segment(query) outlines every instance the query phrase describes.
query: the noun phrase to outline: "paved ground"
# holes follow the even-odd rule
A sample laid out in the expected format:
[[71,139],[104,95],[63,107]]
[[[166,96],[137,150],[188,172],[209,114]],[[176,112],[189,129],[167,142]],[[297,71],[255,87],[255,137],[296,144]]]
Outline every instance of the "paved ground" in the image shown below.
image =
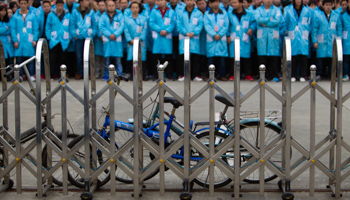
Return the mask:
[[[292,112],[292,137],[307,149],[310,149],[310,92],[308,92],[299,99],[293,103]],[[171,190],[177,190],[181,189],[181,180],[171,172],[166,174],[166,180],[165,187],[168,191],[164,197],[160,197],[156,189],[159,188],[159,180],[158,176],[146,182],[147,189],[143,194],[143,199],[178,199],[179,192]],[[328,135],[330,119],[330,102],[321,94],[317,92],[316,101],[316,144]],[[243,195],[243,199],[280,199],[281,194],[277,188],[277,179],[266,184],[266,192],[264,196],[259,196],[258,192],[259,185],[242,185]],[[83,131],[83,107],[72,95],[68,95],[68,119],[74,132],[81,135]],[[19,195],[14,191],[5,192],[1,194],[1,199],[36,199],[34,190],[36,187],[36,180],[27,169],[23,169],[23,188],[28,189],[23,194]],[[21,95],[21,131],[25,130],[31,127],[35,124],[35,106],[23,95]],[[209,93],[205,92],[191,107],[191,116],[194,121],[209,121],[208,97]],[[292,184],[292,189],[299,192],[295,193],[296,199],[309,199],[309,195],[307,191],[309,187],[309,170],[305,170]],[[108,191],[109,183],[102,188],[103,191],[94,193],[94,199],[130,199],[130,192],[131,186],[118,183],[117,188],[124,192],[117,192],[117,197],[111,197]],[[330,199],[331,192],[325,188],[328,183],[328,178],[321,171],[316,169],[315,186],[318,191],[313,199]],[[116,105],[116,120],[127,121],[128,118],[132,118],[133,111],[131,105],[119,95],[115,99]],[[193,193],[194,199],[214,199],[212,200],[230,199],[231,195],[229,185],[222,189],[226,191],[217,192],[214,197],[209,197],[209,193],[195,184],[196,192]],[[347,130],[350,130],[350,101],[343,103],[343,132],[344,140],[350,143],[350,139]],[[59,92],[52,101],[53,114],[55,115],[53,122],[55,127],[59,127],[60,123],[61,103],[61,96]],[[47,198],[54,199],[79,199],[80,192],[76,192],[72,186],[68,196],[62,195],[59,188],[49,193]],[[256,93],[241,106],[241,110],[259,110],[259,93]],[[281,109],[282,105],[270,94],[266,92],[266,109]],[[14,134],[14,103],[12,94],[9,98],[9,112],[10,132]],[[181,96],[183,96],[184,83],[175,81],[168,81],[167,84],[172,88]],[[343,199],[350,199],[350,184],[349,177],[342,182],[342,189],[344,189]],[[257,82],[241,81],[241,92],[246,93],[258,83]],[[72,80],[68,83],[82,96],[83,92],[83,82]],[[108,98],[106,94],[98,101],[98,117],[102,114],[102,106],[108,105]],[[191,94],[193,95],[202,88],[205,84],[204,82],[191,82]],[[233,92],[233,82],[217,82],[226,92]],[[128,95],[132,96],[132,82],[122,82],[121,87]],[[297,82],[292,84],[292,94],[295,94],[308,84]],[[282,83],[267,82],[267,83],[281,95],[282,88]],[[154,86],[155,82],[149,81],[143,83],[144,89],[144,93]],[[329,92],[330,89],[330,81],[322,81],[318,83]],[[176,113],[177,119],[183,121],[183,108],[179,108]],[[215,112],[219,112],[223,110],[224,105],[216,101],[215,106]],[[320,159],[327,167],[329,164],[329,157],[327,154]],[[97,84],[98,91],[107,83],[98,79]],[[350,82],[346,82],[343,87],[345,93],[349,92]],[[292,159],[296,160],[301,154],[294,149]],[[342,155],[344,159],[350,157],[350,153],[343,150]],[[232,117],[233,113],[233,109],[229,109],[228,118]],[[145,115],[148,115],[151,107],[145,108]],[[57,81],[52,81],[53,88],[58,85]],[[17,179],[14,171],[11,174],[12,179]],[[28,88],[27,82],[22,84]],[[151,101],[147,101],[144,106],[145,107]],[[101,125],[103,117],[98,124]],[[165,108],[170,111],[170,106]]]

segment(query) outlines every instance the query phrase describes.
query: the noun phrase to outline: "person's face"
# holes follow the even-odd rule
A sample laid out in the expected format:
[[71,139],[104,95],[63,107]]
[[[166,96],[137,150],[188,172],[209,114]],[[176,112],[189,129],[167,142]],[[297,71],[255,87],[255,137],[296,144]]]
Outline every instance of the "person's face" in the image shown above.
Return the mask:
[[124,10],[128,7],[128,1],[126,0],[121,0],[120,3],[121,1],[120,5],[123,11]]
[[239,9],[240,6],[242,6],[241,2],[240,4],[238,0],[230,0],[230,4],[235,10]]
[[84,7],[87,8],[90,6],[90,0],[84,0],[79,3]]
[[215,9],[219,8],[220,2],[221,1],[216,0],[218,1],[211,2],[211,6],[214,10]]
[[1,10],[0,11],[0,16],[3,17],[6,15],[6,8],[5,8]]
[[323,3],[323,7],[325,11],[326,12],[331,12],[332,6],[333,8],[332,3],[325,3],[324,5]]
[[249,5],[247,1],[245,0],[243,0],[243,7],[246,9],[248,9]]
[[177,4],[177,0],[170,0],[170,3],[175,4]]
[[115,9],[115,5],[114,1],[108,1],[107,4],[107,11],[110,12],[114,12],[116,8]]
[[33,4],[34,0],[29,0],[28,2],[29,6],[33,6],[31,5]]
[[134,3],[133,3],[130,8],[130,9],[132,13],[133,15],[134,13],[134,15],[139,13],[140,8],[138,4]]
[[294,1],[296,6],[301,6],[301,0],[292,0]]
[[346,1],[342,1],[341,4],[342,10],[346,10],[347,5],[348,7],[348,2]]
[[273,0],[273,5],[277,6],[278,8],[281,4],[281,0]]
[[156,1],[158,6],[163,8],[164,7],[166,6],[166,0],[158,0]]
[[193,0],[184,0],[184,4],[185,3],[187,7],[191,7],[195,5],[195,1]]
[[227,4],[231,1],[229,0],[223,0],[221,1],[225,4]]
[[115,2],[116,9],[119,9],[120,7],[120,2],[121,1],[117,0]]
[[323,1],[321,0],[318,1],[318,6],[321,7],[323,7]]
[[98,4],[98,9],[100,12],[104,12],[106,8],[106,5],[104,1],[100,1]]
[[63,11],[64,5],[63,3],[58,3],[57,5],[56,3],[56,8],[57,12],[61,13]]
[[204,11],[206,10],[206,6],[207,6],[206,2],[202,0],[203,1],[197,1],[197,5],[199,10]]
[[67,4],[72,5],[74,1],[75,3],[75,0],[74,0],[66,0]]
[[272,4],[272,0],[263,0],[263,4],[266,6],[271,6]]
[[8,14],[8,17],[11,18],[13,14],[13,11],[10,9],[7,10]]
[[51,4],[47,3],[45,3],[41,6],[43,6],[43,9],[44,13],[49,13],[51,10]]
[[262,3],[262,0],[254,0],[254,4],[256,7],[260,7]]
[[20,2],[20,6],[21,10],[27,10],[28,8],[28,2],[23,0],[21,1]]

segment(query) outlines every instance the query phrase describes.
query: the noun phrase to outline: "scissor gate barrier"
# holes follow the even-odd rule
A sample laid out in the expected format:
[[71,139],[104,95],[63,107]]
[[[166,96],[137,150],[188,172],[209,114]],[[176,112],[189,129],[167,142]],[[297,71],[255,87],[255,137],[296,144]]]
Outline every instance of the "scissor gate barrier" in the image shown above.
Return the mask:
[[[186,36],[184,48],[184,94],[178,94],[165,82],[164,73],[167,63],[158,67],[158,79],[149,91],[143,92],[142,74],[141,45],[142,41],[135,39],[133,49],[133,96],[129,96],[119,85],[114,66],[109,66],[109,79],[101,90],[97,91],[96,84],[93,44],[92,40],[86,39],[84,46],[84,92],[82,97],[70,86],[66,73],[66,66],[61,66],[61,78],[51,92],[51,87],[48,48],[46,41],[40,38],[37,46],[36,55],[23,63],[15,66],[14,77],[8,89],[7,85],[3,46],[0,42],[2,89],[0,100],[2,107],[2,123],[0,127],[0,180],[3,180],[2,191],[12,187],[14,183],[10,178],[10,173],[16,173],[16,193],[22,193],[22,179],[21,168],[25,166],[37,179],[37,197],[43,197],[55,182],[55,173],[62,173],[61,184],[64,196],[68,194],[69,173],[75,173],[76,184],[83,189],[81,199],[92,199],[92,192],[111,179],[110,191],[112,196],[116,194],[116,183],[113,178],[120,172],[125,173],[133,185],[132,197],[141,198],[146,178],[159,170],[159,187],[160,195],[165,195],[165,186],[166,170],[169,169],[183,181],[183,191],[180,195],[180,199],[192,199],[191,188],[194,180],[202,173],[207,174],[209,193],[213,197],[215,186],[215,174],[217,170],[233,181],[232,197],[239,198],[242,183],[253,174],[259,174],[258,182],[260,195],[264,195],[265,187],[266,171],[272,172],[280,179],[279,185],[283,190],[282,199],[294,199],[290,184],[305,171],[309,170],[309,195],[314,197],[315,187],[315,169],[318,168],[329,180],[329,186],[334,197],[341,197],[341,184],[350,174],[350,158],[342,159],[342,148],[350,152],[350,145],[342,138],[342,115],[343,103],[350,98],[350,92],[343,96],[342,80],[343,74],[342,51],[341,38],[336,38],[334,42],[330,93],[322,88],[316,81],[316,67],[311,65],[311,77],[303,89],[292,96],[291,87],[291,43],[288,37],[284,40],[282,93],[275,91],[265,79],[265,66],[259,66],[260,77],[255,86],[245,94],[241,94],[240,83],[240,60],[240,38],[234,38],[235,50],[233,91],[225,92],[215,78],[215,66],[209,66],[209,80],[205,82],[199,91],[191,92],[191,82],[190,39]],[[133,106],[133,133],[123,143],[119,143],[115,131],[110,131],[108,139],[103,137],[97,127],[97,114],[96,103],[107,91],[109,104],[108,111],[110,130],[116,130],[115,117],[115,94],[119,94]],[[310,151],[302,146],[293,136],[291,116],[293,103],[309,92],[310,98]],[[184,106],[184,116],[183,134],[169,145],[163,143],[166,139],[163,133],[170,127],[165,127],[164,94],[173,96],[172,101]],[[209,143],[203,143],[191,130],[191,107],[200,97],[209,100]],[[68,145],[67,118],[67,91],[83,106],[84,120],[84,134],[74,139],[74,145]],[[232,131],[218,144],[216,136],[217,132],[214,107],[215,91],[225,100],[227,106],[233,106],[234,125]],[[253,143],[241,132],[248,123],[240,118],[240,106],[258,92],[259,94],[259,112],[261,117],[248,121],[258,125],[260,139]],[[158,143],[146,135],[143,125],[143,107],[145,101],[157,91],[159,98],[159,138]],[[35,139],[28,144],[21,144],[21,125],[20,94],[24,94],[36,107]],[[320,141],[316,141],[316,107],[315,106],[317,91],[330,101],[330,132]],[[36,77],[40,77],[42,55],[44,57],[46,84],[45,97],[42,97],[40,78],[36,79],[36,87],[28,91],[21,83],[19,69],[32,60],[36,61]],[[280,124],[265,118],[266,92],[271,94],[282,106],[282,123]],[[62,133],[57,136],[51,124],[51,100],[60,92],[61,94],[61,113]],[[14,92],[15,108],[15,130],[9,130],[8,125],[9,116],[7,98]],[[266,141],[266,129],[269,125],[278,129],[278,134],[272,140]],[[183,161],[181,165],[171,156],[181,148],[183,151]],[[192,163],[192,153],[195,149],[202,158]],[[154,156],[150,162],[145,162],[145,150]],[[298,152],[301,156],[292,162],[291,151]],[[329,163],[321,163],[320,158],[329,153]],[[132,162],[124,156],[132,150],[133,154]],[[209,96],[202,95],[209,90]],[[41,124],[44,116],[45,126]],[[53,153],[60,159],[54,159]],[[246,151],[242,156],[242,149]],[[42,157],[43,152],[46,156]]]

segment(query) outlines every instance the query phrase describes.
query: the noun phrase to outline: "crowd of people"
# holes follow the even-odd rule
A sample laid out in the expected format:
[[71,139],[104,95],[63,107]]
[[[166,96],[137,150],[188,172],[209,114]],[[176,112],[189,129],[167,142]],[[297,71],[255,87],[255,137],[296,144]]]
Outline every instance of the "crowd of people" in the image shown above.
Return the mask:
[[[57,0],[53,1],[45,0],[13,0],[8,4],[0,4],[0,39],[4,47],[6,64],[20,63],[35,55],[35,47],[40,37],[48,40],[50,52],[50,76],[55,79],[60,77],[60,66],[64,63],[67,67],[67,75],[81,80],[83,76],[83,46],[86,38],[93,38],[94,44],[96,77],[108,81],[108,65],[115,64],[118,75],[126,79],[132,79],[133,42],[136,37],[140,37],[144,80],[157,79],[156,67],[158,62],[170,61],[165,73],[168,79],[184,81],[184,37],[190,37],[191,69],[191,78],[195,81],[208,80],[208,66],[213,63],[216,67],[216,79],[223,81],[234,80],[233,66],[235,46],[235,38],[239,36],[240,44],[241,74],[237,76],[250,81],[258,77],[258,69],[260,64],[266,65],[266,80],[281,81],[281,61],[284,37],[289,36],[292,44],[292,82],[298,81],[305,82],[309,76],[309,66],[313,64],[317,65],[317,79],[330,78],[333,42],[336,37],[341,37],[343,42],[344,72],[343,82],[349,80],[350,45],[350,7],[347,0],[300,0],[222,0],[169,0],[130,0],[78,0]],[[27,64],[30,77],[25,77],[23,70],[20,72],[23,78],[29,78],[35,81],[34,62]]]

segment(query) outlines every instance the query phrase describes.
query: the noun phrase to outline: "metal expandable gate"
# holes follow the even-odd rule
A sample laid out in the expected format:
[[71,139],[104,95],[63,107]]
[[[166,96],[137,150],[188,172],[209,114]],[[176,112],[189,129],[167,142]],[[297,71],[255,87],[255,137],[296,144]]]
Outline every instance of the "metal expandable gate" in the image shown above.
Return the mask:
[[[42,197],[51,187],[53,180],[52,176],[59,168],[63,174],[62,181],[63,195],[68,194],[68,166],[83,178],[84,188],[81,199],[92,199],[92,194],[99,186],[98,177],[107,171],[111,177],[115,177],[117,168],[133,179],[133,197],[140,198],[145,178],[158,168],[160,174],[159,185],[160,195],[165,195],[165,169],[168,168],[183,180],[183,191],[180,195],[181,199],[191,199],[190,183],[202,172],[208,169],[209,195],[214,196],[214,167],[221,170],[227,177],[233,180],[233,197],[240,198],[240,187],[243,180],[255,171],[259,171],[259,191],[262,196],[265,190],[265,177],[264,172],[267,168],[281,179],[279,184],[284,189],[282,198],[290,199],[294,198],[290,185],[299,175],[309,169],[309,195],[314,197],[315,173],[316,167],[329,178],[329,185],[335,197],[340,197],[341,182],[350,175],[350,171],[341,172],[350,166],[350,159],[343,160],[341,156],[342,148],[350,152],[350,145],[342,139],[342,104],[350,98],[350,92],[343,96],[342,79],[343,71],[341,38],[336,38],[334,43],[330,94],[316,82],[316,67],[311,65],[311,79],[302,90],[291,96],[291,41],[287,36],[284,41],[283,62],[283,78],[281,94],[270,87],[265,78],[265,66],[260,66],[260,77],[256,85],[243,96],[240,91],[240,39],[235,37],[235,49],[234,72],[236,74],[233,86],[234,97],[223,90],[215,79],[215,66],[209,66],[209,79],[200,90],[192,95],[190,78],[190,39],[186,36],[184,48],[184,94],[180,95],[167,85],[164,75],[165,64],[158,67],[158,79],[149,91],[143,92],[142,76],[141,43],[139,38],[134,39],[133,58],[133,97],[130,97],[116,82],[114,65],[109,66],[109,79],[100,91],[96,91],[96,83],[93,44],[92,39],[86,39],[84,46],[84,93],[82,98],[70,85],[66,75],[66,66],[61,66],[61,78],[58,85],[51,92],[50,72],[47,42],[41,38],[38,43],[35,56],[15,67],[15,77],[8,89],[5,75],[3,46],[0,41],[0,51],[2,86],[3,90],[0,99],[2,106],[3,119],[0,128],[0,142],[3,153],[4,166],[0,166],[0,180],[4,179],[4,183],[0,188],[1,192],[11,186],[10,172],[16,169],[16,184],[17,194],[22,192],[21,166],[27,168],[37,179],[37,196]],[[265,116],[265,93],[268,92],[282,104],[282,125],[280,135],[268,143],[265,142],[265,126],[260,126],[260,138],[258,147],[250,143],[241,133],[240,106],[259,90],[260,96],[259,116]],[[144,134],[143,123],[143,103],[155,92],[159,92],[159,132],[164,133],[164,93],[168,93],[184,106],[184,133],[167,148],[163,142],[156,143]],[[115,94],[118,93],[132,105],[134,121],[133,136],[116,149],[115,131],[111,131],[108,142],[97,131],[96,101],[108,90],[109,102],[110,130],[115,130]],[[291,120],[293,103],[308,91],[310,91],[310,151],[303,147],[292,135]],[[214,116],[215,90],[227,99],[234,107],[234,133],[229,136],[220,145],[215,145],[215,125]],[[209,145],[204,144],[190,132],[191,116],[191,105],[208,90],[209,92]],[[84,137],[72,148],[68,148],[67,133],[67,91],[84,106]],[[20,145],[20,92],[29,98],[36,108],[36,138],[27,146]],[[315,135],[316,113],[316,90],[329,100],[331,105],[330,128],[329,134],[317,143]],[[36,60],[36,77],[40,77],[42,53],[44,55],[46,84],[46,97],[41,99],[41,78],[36,79],[36,87],[31,91],[26,90],[20,82],[19,69],[29,61]],[[61,91],[62,133],[61,139],[54,133],[51,123],[51,100]],[[242,167],[240,163],[240,156],[234,156],[234,165],[229,165],[220,157],[229,149],[233,149],[234,155],[241,155],[240,147],[246,148],[252,158]],[[8,110],[7,97],[14,91],[15,107],[15,123],[14,138],[8,128]],[[183,166],[178,165],[171,155],[184,146],[184,155]],[[196,149],[203,157],[195,166],[190,165],[191,148]],[[155,158],[144,167],[143,153],[146,148]],[[134,163],[129,162],[121,155],[133,147]],[[47,166],[43,168],[42,151],[42,140],[47,146]],[[292,163],[290,155],[292,148],[302,155]],[[270,158],[282,150],[281,163],[276,163]],[[329,152],[329,167],[321,162],[320,158]],[[116,195],[116,183],[112,178],[110,189],[111,195]],[[53,166],[52,159],[53,152],[61,156],[59,161]],[[85,157],[79,158],[74,154],[83,146]],[[99,162],[97,149],[105,155],[104,162]],[[46,127],[42,129],[42,115],[46,117]],[[257,122],[264,125],[267,119],[260,117]],[[35,164],[34,168],[22,159],[26,158]],[[29,155],[35,147],[37,149],[36,157]],[[164,134],[159,135],[159,141],[165,141]],[[89,86],[89,72],[91,77],[91,92]]]

